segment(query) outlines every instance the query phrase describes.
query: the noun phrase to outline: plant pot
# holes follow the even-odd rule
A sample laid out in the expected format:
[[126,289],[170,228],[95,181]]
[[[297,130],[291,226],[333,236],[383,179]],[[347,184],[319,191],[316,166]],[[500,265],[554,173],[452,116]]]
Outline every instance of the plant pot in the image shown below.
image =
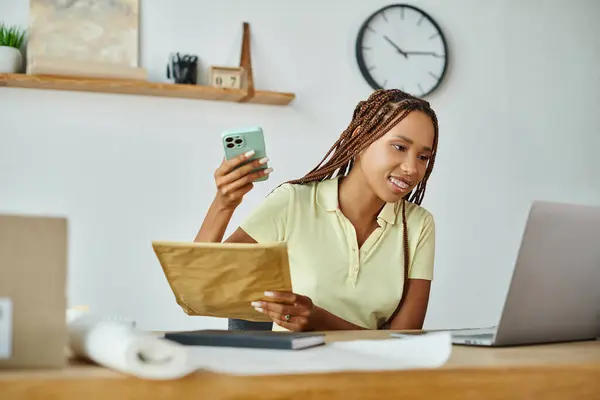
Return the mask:
[[0,73],[17,73],[21,72],[23,65],[23,57],[21,53],[18,49],[12,47],[4,46],[0,46]]

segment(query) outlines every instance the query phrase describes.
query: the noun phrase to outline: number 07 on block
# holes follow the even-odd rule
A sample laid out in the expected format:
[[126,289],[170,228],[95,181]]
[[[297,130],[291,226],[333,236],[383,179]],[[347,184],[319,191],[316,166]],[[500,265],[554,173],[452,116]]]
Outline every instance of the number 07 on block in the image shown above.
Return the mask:
[[235,67],[215,66],[211,66],[209,72],[209,81],[211,86],[217,87],[237,89],[242,89],[244,76],[245,71],[243,67]]

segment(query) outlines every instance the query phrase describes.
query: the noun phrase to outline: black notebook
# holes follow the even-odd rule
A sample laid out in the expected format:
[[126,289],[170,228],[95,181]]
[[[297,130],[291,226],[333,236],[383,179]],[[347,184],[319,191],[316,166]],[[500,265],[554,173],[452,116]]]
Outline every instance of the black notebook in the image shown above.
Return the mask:
[[292,350],[298,350],[321,345],[325,343],[325,335],[305,332],[298,332],[252,331],[205,330],[200,330],[196,331],[170,332],[165,334],[166,339],[185,345],[198,346],[211,346],[234,347],[275,349]]

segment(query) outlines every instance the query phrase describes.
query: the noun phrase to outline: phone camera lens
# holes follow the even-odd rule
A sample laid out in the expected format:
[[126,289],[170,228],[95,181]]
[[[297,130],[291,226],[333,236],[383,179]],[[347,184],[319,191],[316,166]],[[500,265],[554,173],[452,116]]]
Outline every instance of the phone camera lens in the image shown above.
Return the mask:
[[233,138],[229,137],[227,137],[226,139],[226,143],[227,141],[228,143],[233,141]]
[[236,139],[235,142],[237,144],[241,144],[242,142],[242,140],[240,139]]
[[234,144],[232,143],[228,143],[227,146],[229,148],[233,148],[234,146]]

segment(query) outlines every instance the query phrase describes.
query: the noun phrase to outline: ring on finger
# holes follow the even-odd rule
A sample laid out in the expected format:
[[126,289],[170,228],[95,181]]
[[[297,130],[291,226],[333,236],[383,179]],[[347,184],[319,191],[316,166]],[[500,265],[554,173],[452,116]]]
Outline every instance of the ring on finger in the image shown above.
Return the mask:
[[291,317],[291,315],[290,314],[286,314],[284,317],[285,321],[288,322],[290,321]]

